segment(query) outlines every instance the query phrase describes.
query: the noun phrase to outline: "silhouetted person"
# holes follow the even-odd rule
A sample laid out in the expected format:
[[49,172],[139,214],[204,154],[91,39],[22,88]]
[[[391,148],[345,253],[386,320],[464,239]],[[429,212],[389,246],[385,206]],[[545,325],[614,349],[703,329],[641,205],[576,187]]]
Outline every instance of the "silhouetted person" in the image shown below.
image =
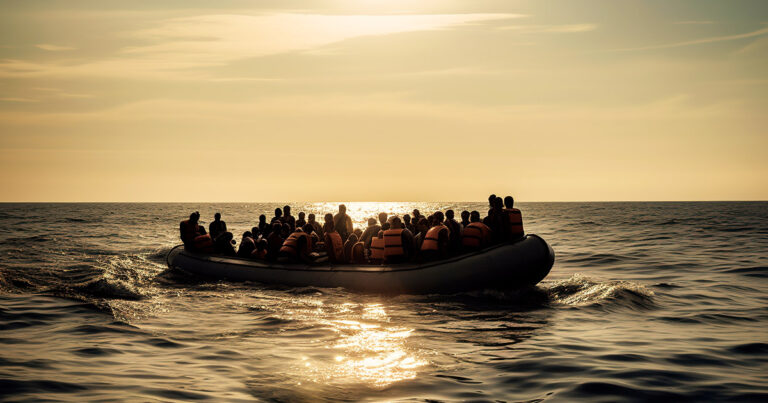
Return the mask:
[[259,231],[260,234],[264,237],[268,236],[268,227],[267,229],[268,224],[266,221],[266,216],[262,213],[259,217],[258,227]]
[[237,251],[237,256],[242,257],[250,257],[252,252],[256,247],[256,243],[250,231],[247,231],[243,233],[241,241]]
[[461,236],[462,228],[461,224],[457,222],[454,218],[454,210],[447,210],[445,214],[446,218],[444,224],[450,230],[449,249],[449,253],[458,253],[461,249]]
[[198,223],[200,216],[198,212],[194,212],[190,214],[189,219],[180,222],[180,237],[183,243],[187,249],[194,249],[194,241],[197,236],[201,235],[200,227]]
[[270,233],[267,238],[268,245],[267,250],[267,259],[274,262],[277,258],[280,249],[284,240],[281,234],[283,225],[279,221],[272,224],[272,228]]
[[357,235],[353,233],[349,235],[349,236],[344,244],[344,263],[351,263],[353,260],[353,250],[354,246],[358,243],[358,239]]
[[433,216],[433,225],[426,233],[421,242],[420,253],[421,258],[426,261],[439,259],[447,256],[450,237],[450,229],[442,223],[443,212],[436,212]]
[[339,212],[333,218],[334,227],[339,234],[344,241],[353,231],[353,226],[351,218],[346,214],[346,206],[342,203],[339,207]]
[[294,231],[296,228],[296,222],[295,218],[291,214],[291,210],[290,206],[287,205],[283,207],[282,223],[290,225],[289,226],[289,233]]
[[463,229],[462,238],[462,243],[465,250],[472,251],[483,248],[489,245],[491,241],[491,231],[485,224],[480,221],[480,214],[476,211],[472,211],[470,215],[470,224]]
[[387,213],[383,212],[380,212],[378,215],[379,224],[383,226],[386,222],[387,224],[387,217],[388,217]]
[[470,223],[470,219],[469,221],[470,216],[470,212],[466,210],[465,210],[461,212],[461,221],[462,229],[469,225]]
[[403,263],[410,259],[414,254],[413,246],[414,240],[412,233],[404,228],[399,217],[393,216],[387,224],[391,227],[383,232],[384,244],[384,259],[385,263]]
[[364,245],[366,250],[370,248],[370,244],[372,239],[377,236],[378,232],[381,230],[381,226],[377,224],[376,218],[368,218],[368,226],[362,234],[359,239]]
[[[312,248],[311,237],[300,228],[298,228],[288,236],[284,241],[279,252],[280,260],[283,260],[287,262],[295,262],[312,263],[313,261],[310,255]],[[290,225],[286,223],[285,225]]]
[[303,228],[307,223],[305,219],[305,214],[304,212],[300,212],[298,215],[298,219],[296,220],[295,225],[298,228]]
[[410,215],[406,214],[403,217],[403,226],[407,229],[412,233],[415,233],[415,229],[413,225],[411,223],[411,219]]
[[343,263],[344,259],[344,242],[340,234],[336,231],[333,218],[330,214],[326,214],[325,218],[326,222],[324,229],[325,235],[324,242],[328,260],[332,263]]
[[311,213],[308,216],[308,220],[307,224],[309,224],[313,226],[314,230],[320,238],[321,239],[323,239],[324,235],[323,229],[322,225],[315,220],[315,214]]
[[278,222],[282,223],[282,209],[278,208],[276,208],[274,217],[271,219],[270,223],[273,224],[276,222]]
[[520,210],[514,207],[514,198],[511,196],[506,196],[504,199],[505,211],[507,215],[509,222],[509,234],[510,239],[516,239],[520,238],[524,236],[524,230],[522,216]]
[[419,210],[418,209],[414,209],[412,212],[412,220],[411,220],[414,226],[416,226],[422,216]]
[[226,223],[221,220],[221,215],[218,211],[214,216],[214,220],[209,225],[209,233],[214,240],[221,234],[227,231]]
[[256,248],[252,253],[251,257],[257,259],[262,260],[266,259],[267,255],[268,243],[266,239],[263,238],[256,242]]
[[425,237],[430,227],[427,218],[421,216],[415,225],[417,233],[414,237],[414,242],[415,250],[420,250]]

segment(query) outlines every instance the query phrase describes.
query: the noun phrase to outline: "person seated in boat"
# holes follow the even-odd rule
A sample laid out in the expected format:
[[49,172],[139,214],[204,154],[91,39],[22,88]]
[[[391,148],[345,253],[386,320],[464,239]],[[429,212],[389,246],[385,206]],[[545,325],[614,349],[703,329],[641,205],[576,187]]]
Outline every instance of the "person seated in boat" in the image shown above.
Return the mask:
[[420,252],[420,259],[424,261],[428,261],[440,259],[446,257],[448,253],[450,237],[450,231],[448,227],[443,224],[441,219],[443,216],[442,212],[438,212],[434,214],[432,227],[428,229],[421,243]]
[[352,250],[351,257],[352,255],[351,263],[358,264],[363,264],[367,263],[365,248],[363,243],[359,241],[352,246]]
[[209,225],[209,233],[214,240],[221,234],[227,231],[226,223],[221,220],[221,215],[218,211],[214,216],[214,220]]
[[237,256],[236,252],[234,248],[235,243],[233,234],[227,231],[221,234],[215,239],[213,241],[213,245],[214,253],[220,254],[228,256]]
[[300,212],[298,215],[298,219],[296,220],[295,224],[297,228],[303,228],[307,223],[305,219],[305,214],[304,212]]
[[506,212],[509,223],[509,230],[508,235],[509,239],[517,239],[522,238],[525,234],[524,232],[522,216],[520,210],[514,207],[514,198],[511,196],[506,196],[504,199],[504,211]]
[[385,257],[384,252],[385,248],[384,231],[380,230],[376,236],[371,241],[369,255],[369,263],[374,264],[379,264],[383,263]]
[[362,230],[359,228],[355,228],[353,232],[358,238],[359,239],[362,234]]
[[[288,236],[284,241],[279,251],[279,261],[290,263],[301,263],[301,262],[309,264],[313,262],[314,260],[310,254],[311,254],[313,250],[310,236],[301,228],[298,228]],[[286,223],[285,225],[290,225]]]
[[414,244],[415,250],[420,250],[423,242],[430,227],[427,218],[422,216],[416,223],[415,225],[417,233],[414,237]]
[[339,234],[344,241],[353,231],[353,225],[350,216],[346,214],[346,206],[342,203],[339,207],[339,211],[333,218],[334,227]]
[[470,212],[466,210],[463,210],[461,213],[461,221],[460,223],[462,227],[462,229],[469,225],[470,223],[469,219],[470,215]]
[[316,220],[315,214],[311,213],[308,215],[308,219],[307,224],[309,224],[313,226],[314,230],[320,238],[321,239],[325,238],[324,237],[323,227]]
[[381,226],[377,222],[375,218],[368,218],[368,226],[365,230],[360,237],[359,241],[365,245],[365,249],[370,249],[370,244],[372,239],[377,236],[378,232],[381,230]]
[[414,254],[413,246],[414,240],[413,234],[408,230],[404,228],[399,217],[393,216],[388,222],[390,228],[383,231],[384,247],[384,262],[393,264],[398,263],[402,263],[408,261]]
[[415,229],[411,222],[411,218],[409,214],[405,214],[403,217],[403,224],[404,228],[408,229],[412,234],[415,234]]
[[256,243],[250,231],[247,231],[243,233],[237,252],[237,256],[242,257],[250,257],[252,252],[256,247]]
[[493,243],[501,242],[505,239],[506,229],[508,226],[508,220],[505,213],[503,211],[503,200],[500,198],[494,198],[492,202],[492,208],[488,210],[488,214],[482,221],[491,231],[491,239]]
[[413,209],[412,212],[412,220],[411,220],[414,226],[416,226],[422,216],[419,210],[417,209]]
[[282,209],[278,208],[276,208],[274,217],[271,219],[270,223],[273,224],[276,222],[278,222],[282,223]]
[[251,257],[255,259],[261,260],[265,260],[267,255],[267,251],[268,245],[267,240],[262,238],[258,240],[256,244],[256,248],[252,252]]
[[283,207],[282,222],[289,225],[289,233],[294,231],[297,228],[296,223],[296,219],[291,214],[291,210],[290,206],[287,205]]
[[260,234],[264,237],[268,236],[269,232],[268,228],[266,227],[270,224],[266,222],[266,215],[262,214],[259,217],[258,227],[259,231],[259,235]]
[[290,226],[291,225],[283,223],[281,227],[281,235],[283,239],[286,239],[293,231],[292,232]]
[[194,212],[190,214],[189,219],[181,221],[179,226],[180,230],[180,237],[183,243],[187,249],[194,249],[194,241],[196,237],[202,235],[201,226],[198,224],[200,216],[198,212]]
[[322,230],[324,234],[329,231],[334,231],[335,227],[333,219],[333,215],[330,213],[326,213],[324,216],[324,223],[322,229]]
[[472,211],[470,215],[470,224],[462,230],[462,246],[467,251],[472,251],[479,250],[491,244],[491,229],[480,221],[480,214],[476,211]]
[[378,215],[378,220],[381,226],[388,222],[388,214],[384,212],[380,212]]
[[444,224],[450,231],[449,245],[448,249],[451,254],[459,253],[461,249],[461,236],[462,228],[461,224],[454,219],[454,211],[450,209],[446,211]]
[[271,231],[267,238],[268,245],[267,252],[267,259],[271,261],[276,260],[284,239],[281,235],[283,231],[282,229],[283,225],[279,222],[272,223]]
[[344,244],[344,263],[351,263],[353,260],[353,250],[354,246],[358,243],[358,238],[356,234],[352,233],[347,239]]
[[332,215],[329,222],[328,216],[331,214],[326,214],[326,224],[324,227],[325,236],[324,237],[324,243],[328,260],[332,263],[344,263],[344,242],[340,234],[336,231]]

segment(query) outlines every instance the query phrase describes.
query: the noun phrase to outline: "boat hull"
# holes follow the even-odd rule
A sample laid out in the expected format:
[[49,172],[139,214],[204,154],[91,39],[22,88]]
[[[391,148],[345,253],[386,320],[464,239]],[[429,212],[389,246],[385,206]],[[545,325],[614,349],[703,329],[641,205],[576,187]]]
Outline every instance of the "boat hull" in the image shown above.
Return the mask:
[[451,293],[479,289],[512,289],[535,285],[547,276],[554,263],[554,251],[543,239],[535,235],[529,235],[519,241],[492,246],[481,251],[438,261],[420,264],[376,265],[334,265],[312,266],[301,264],[280,264],[233,257],[200,254],[177,248],[171,251],[167,259],[169,266],[200,276],[237,281],[251,281],[292,286],[341,287],[355,291],[391,294],[412,294]]

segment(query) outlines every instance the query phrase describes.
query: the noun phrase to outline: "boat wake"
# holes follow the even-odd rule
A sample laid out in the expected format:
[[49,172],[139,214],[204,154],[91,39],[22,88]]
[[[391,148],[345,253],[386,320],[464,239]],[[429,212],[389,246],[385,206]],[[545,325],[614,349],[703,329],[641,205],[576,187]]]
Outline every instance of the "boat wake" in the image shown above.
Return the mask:
[[599,281],[576,273],[568,279],[550,282],[546,281],[539,285],[545,290],[551,304],[581,307],[587,306],[608,308],[615,307],[626,307],[644,309],[648,309],[653,307],[654,292],[642,285],[635,282],[610,280],[606,281]]

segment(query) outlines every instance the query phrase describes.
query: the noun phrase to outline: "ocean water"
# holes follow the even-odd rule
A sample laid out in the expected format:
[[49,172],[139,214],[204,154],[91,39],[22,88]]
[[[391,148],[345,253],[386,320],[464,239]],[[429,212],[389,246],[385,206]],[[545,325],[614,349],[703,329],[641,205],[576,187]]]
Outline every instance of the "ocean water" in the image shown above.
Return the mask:
[[[550,275],[533,290],[481,291],[452,295],[368,295],[333,289],[222,282],[197,278],[167,268],[164,255],[178,243],[178,222],[198,209],[206,225],[217,210],[237,237],[256,223],[259,213],[269,214],[280,204],[0,204],[0,400],[83,400],[372,401],[768,401],[768,203],[707,203],[521,203],[527,232],[540,235],[552,245],[558,257]],[[358,226],[379,210],[402,215],[415,207],[426,213],[439,209],[484,209],[484,204],[446,203],[346,203]],[[293,212],[334,212],[336,203],[293,204]]]

